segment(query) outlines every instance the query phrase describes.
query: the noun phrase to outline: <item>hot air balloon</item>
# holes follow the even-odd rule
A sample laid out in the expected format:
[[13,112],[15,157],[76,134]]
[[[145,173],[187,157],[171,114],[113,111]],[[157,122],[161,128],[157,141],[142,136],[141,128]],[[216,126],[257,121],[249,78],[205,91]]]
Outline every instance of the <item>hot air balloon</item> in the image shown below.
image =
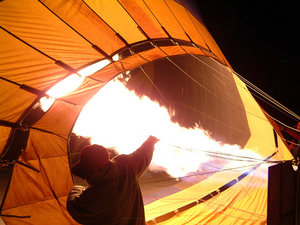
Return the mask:
[[[245,82],[232,68],[206,28],[180,1],[168,0],[113,0],[109,1],[79,0],[0,0],[0,49],[1,53],[0,86],[0,147],[1,165],[6,167],[9,175],[6,183],[1,185],[5,191],[1,206],[1,217],[5,224],[77,224],[66,211],[66,201],[69,191],[77,180],[69,171],[77,152],[70,148],[73,127],[80,131],[81,127],[76,122],[85,105],[95,96],[108,96],[106,105],[101,101],[95,101],[101,113],[108,108],[108,114],[96,114],[103,122],[109,119],[112,132],[108,135],[116,141],[126,134],[126,129],[118,134],[120,123],[126,122],[127,132],[136,120],[140,126],[133,129],[141,134],[141,139],[150,132],[157,134],[165,144],[155,151],[166,154],[156,156],[157,167],[146,174],[141,181],[145,203],[146,220],[148,224],[266,224],[267,212],[267,202],[268,166],[278,162],[293,159],[276,124],[260,107],[250,93]],[[148,102],[149,109],[139,111],[136,103],[130,104],[126,93],[139,100]],[[197,162],[194,170],[186,171],[175,156],[178,152],[180,161]],[[136,143],[138,137],[128,133]],[[153,117],[162,110],[162,116]],[[148,127],[144,134],[139,130]],[[168,162],[176,169],[169,169]],[[111,108],[123,104],[121,108]],[[127,114],[124,109],[132,109]],[[135,112],[133,119],[128,117]],[[138,115],[144,115],[139,121]]]

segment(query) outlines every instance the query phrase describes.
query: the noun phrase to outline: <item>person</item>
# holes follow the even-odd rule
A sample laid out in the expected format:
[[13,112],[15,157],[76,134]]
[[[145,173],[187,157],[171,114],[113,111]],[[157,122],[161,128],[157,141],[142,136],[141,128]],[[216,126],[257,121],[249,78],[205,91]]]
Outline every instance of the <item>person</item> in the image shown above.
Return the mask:
[[69,213],[75,221],[81,224],[90,225],[145,225],[144,205],[138,179],[145,171],[151,162],[155,144],[159,140],[153,136],[149,136],[147,140],[134,152],[128,155],[119,155],[110,160],[108,150],[100,145],[90,145],[83,148],[80,155],[80,159],[71,168],[72,173],[86,180],[89,185],[86,187],[75,185],[69,193],[66,206]]

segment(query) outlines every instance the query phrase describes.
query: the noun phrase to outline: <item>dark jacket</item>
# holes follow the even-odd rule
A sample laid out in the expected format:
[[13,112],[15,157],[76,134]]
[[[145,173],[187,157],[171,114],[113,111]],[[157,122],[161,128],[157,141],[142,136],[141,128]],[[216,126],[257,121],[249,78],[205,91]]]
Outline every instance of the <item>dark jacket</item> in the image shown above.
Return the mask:
[[151,161],[153,153],[154,145],[156,141],[148,139],[142,146],[130,155],[120,155],[111,160],[109,165],[97,171],[89,181],[92,185],[87,188],[80,186],[74,186],[72,190],[70,191],[67,202],[67,209],[72,217],[79,223],[89,225],[141,225],[145,225],[144,207],[138,179],[148,167]]

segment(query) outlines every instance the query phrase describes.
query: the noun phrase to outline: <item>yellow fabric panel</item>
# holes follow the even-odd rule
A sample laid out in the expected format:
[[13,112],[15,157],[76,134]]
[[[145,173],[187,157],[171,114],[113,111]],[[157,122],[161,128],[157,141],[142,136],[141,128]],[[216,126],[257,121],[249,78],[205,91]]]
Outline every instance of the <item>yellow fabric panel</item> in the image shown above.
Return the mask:
[[1,80],[0,81],[0,97],[1,95],[0,102],[0,120],[2,120],[10,122],[16,122],[24,111],[25,111],[34,100],[36,97],[36,95],[34,95],[21,89],[20,88],[20,87],[11,83]]
[[266,224],[267,202],[266,203],[267,195],[267,167],[262,166],[256,170],[233,186],[218,195],[207,201],[203,202],[196,206],[177,215],[166,221],[158,224],[162,225],[166,224],[170,225],[185,224],[193,225],[200,224],[220,224],[229,225],[234,224],[238,225],[241,224],[245,225],[249,224]]
[[204,41],[201,35],[193,23],[192,19],[191,21],[191,16],[185,8],[180,4],[173,0],[164,0],[170,9],[175,15],[180,24],[183,28],[185,32],[189,35],[193,42],[197,44],[206,49],[207,49],[206,43]]
[[2,217],[6,225],[17,225],[15,224],[24,225],[68,225],[78,225],[69,215],[65,207],[66,201],[66,196],[60,198],[58,198],[59,202],[55,199],[51,199],[27,205],[23,205],[16,208],[12,208],[7,210],[3,210],[2,213],[5,214],[13,215],[26,216],[30,215],[30,218],[20,218],[6,217]]
[[111,1],[104,0],[98,1],[100,0],[85,0],[86,3],[107,23],[129,43],[129,44],[141,41],[146,39],[146,37],[137,29],[137,25],[128,14],[122,7],[118,2],[117,0],[109,0]]
[[281,139],[279,135],[277,135],[278,142],[278,146],[277,151],[279,152],[275,155],[274,159],[276,160],[287,159],[293,159],[293,157],[290,151],[286,149],[288,148],[287,147],[284,141],[284,140]]
[[44,116],[35,124],[34,123],[34,127],[46,130],[53,133],[62,136],[60,137],[68,138],[69,134],[69,133],[72,129],[73,126],[80,111],[82,106],[74,105],[65,102],[59,101],[55,101],[54,103]]
[[[229,171],[224,171],[216,173],[203,181],[192,186],[188,188],[174,194],[158,200],[145,206],[145,212],[147,221],[155,218],[161,215],[177,210],[177,209],[197,200],[205,196],[218,189],[218,188],[235,179],[242,173],[231,170]],[[233,164],[228,164],[225,168],[234,168]]]
[[166,4],[163,0],[149,1],[151,0],[144,0],[145,4],[147,5],[158,20],[161,25],[166,29],[172,38],[180,39],[184,40],[189,41],[189,39],[184,32],[170,10]]
[[163,30],[160,25],[144,3],[143,0],[132,1],[128,0],[119,0],[119,1],[122,5],[130,14],[138,24],[149,37],[154,39],[155,38],[166,38],[168,37],[166,33]]
[[248,90],[245,84],[234,74],[234,78],[238,88],[242,101],[243,101],[247,116],[249,128],[251,133],[251,137],[245,147],[245,149],[250,149],[255,152],[256,152],[265,157],[266,157],[277,151],[279,151],[282,156],[276,155],[277,159],[292,159],[292,157],[285,145],[281,142],[278,148],[276,148],[274,135],[272,126],[262,111],[260,107],[254,99]]
[[44,6],[39,1],[31,0],[27,0],[26,3],[22,0],[8,0],[0,3],[0,25],[36,48],[57,60],[60,60],[75,68],[86,64],[101,57],[99,53],[92,48],[90,44],[60,20]]
[[[34,50],[15,38],[10,35],[4,31],[0,29],[0,53],[1,57],[0,64],[1,68],[0,72],[0,76],[12,81],[16,82],[20,84],[25,84],[32,87],[39,89],[44,89],[50,85],[52,85],[56,80],[61,78],[67,74],[67,71],[60,67],[55,65],[54,61],[46,57],[40,53]],[[4,3],[0,2],[0,7]]]
[[54,1],[48,0],[42,0],[43,3],[53,11],[61,18],[69,24],[78,32],[95,45],[96,45],[108,54],[110,54],[119,49],[125,46],[123,42],[117,37],[112,29],[102,20],[96,14],[91,12],[90,8],[83,2],[78,0],[64,1],[66,0],[58,0]]
[[1,126],[0,127],[0,154],[1,154],[6,143],[7,139],[9,136],[11,129],[12,128]]

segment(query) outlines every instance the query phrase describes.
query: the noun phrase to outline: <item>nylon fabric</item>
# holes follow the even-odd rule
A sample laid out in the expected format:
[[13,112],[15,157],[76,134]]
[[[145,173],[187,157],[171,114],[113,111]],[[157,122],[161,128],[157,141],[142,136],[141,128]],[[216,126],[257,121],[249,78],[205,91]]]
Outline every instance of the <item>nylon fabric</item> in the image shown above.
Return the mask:
[[26,1],[26,5],[22,0],[17,0],[15,1],[3,1],[0,5],[0,20],[1,26],[8,30],[41,51],[55,59],[60,60],[75,68],[77,68],[101,57],[99,53],[90,46],[90,44],[62,22],[38,1],[30,0]]
[[105,0],[100,1],[90,0],[85,0],[86,3],[104,20],[115,30],[115,32],[120,34],[129,44],[141,41],[146,39],[146,37],[137,29],[137,25],[116,0],[105,1]]
[[[56,101],[51,107],[47,113],[34,125],[34,127],[48,131],[67,139],[70,131],[70,129],[72,129],[74,122],[78,115],[81,109],[80,107],[67,103]],[[55,123],[55,126],[50,125]]]
[[6,141],[10,133],[11,129],[12,128],[1,126],[0,127],[0,150],[1,148],[0,154],[1,154],[3,150],[6,143]]
[[[0,120],[11,122],[13,123],[17,121],[22,113],[26,110],[35,99],[37,95],[34,95],[21,89],[20,88],[20,87],[14,84],[12,84],[6,81],[0,80],[1,89],[0,90],[0,97],[1,95],[0,102]],[[12,102],[11,99],[16,99]]]
[[0,29],[0,47],[1,59],[0,64],[1,68],[0,72],[0,76],[17,83],[21,84],[25,84],[32,87],[43,90],[49,86],[54,84],[57,80],[67,75],[67,71],[60,67],[54,64],[54,61],[41,54],[7,33],[4,30]]
[[[67,1],[63,0],[57,1],[42,0],[43,3],[53,11],[61,18],[69,24],[78,32],[82,35],[89,41],[100,48],[105,52],[110,55],[112,53],[125,46],[123,42],[118,38],[116,36],[114,31],[107,25],[105,20],[103,20],[96,14],[91,11],[88,6],[82,1],[77,0]],[[89,28],[93,27],[93,29]]]
[[78,225],[68,214],[67,210],[62,206],[66,205],[66,197],[58,197],[59,202],[55,199],[49,199],[42,201],[36,202],[32,204],[20,206],[20,207],[8,209],[9,210],[3,210],[2,213],[5,214],[15,215],[30,216],[30,218],[22,218],[6,217],[2,217],[6,225],[11,225],[18,224],[23,225],[34,224],[38,222],[39,224],[41,223],[45,225],[51,225],[55,224],[60,225],[64,225],[68,224],[73,225]]
[[119,0],[119,1],[122,5],[130,14],[138,24],[149,37],[154,39],[157,38],[166,38],[168,37],[166,33],[163,30],[160,25],[144,3],[143,0],[132,1],[124,0]]
[[[85,79],[79,88],[75,90],[72,94],[61,97],[60,100],[66,101],[76,105],[78,107],[86,102],[98,91],[105,85],[105,82],[98,81],[91,79]],[[106,75],[108,77],[109,77],[107,73]],[[114,76],[115,74],[111,75]]]
[[[39,173],[21,165],[15,164],[12,178],[10,183],[10,187],[3,205],[3,214],[23,216],[28,214],[31,218],[19,219],[8,217],[3,218],[7,224],[13,224],[17,221],[21,224],[35,223],[38,221],[42,221],[46,224],[71,224],[75,224],[66,212],[65,205],[66,200],[64,196],[67,196],[68,190],[72,187],[73,183],[71,178],[66,147],[67,141],[57,136],[34,130],[31,129],[27,147],[21,154],[20,161],[40,171]],[[55,218],[45,219],[48,216],[56,216]],[[45,140],[41,144],[40,140]],[[14,197],[18,195],[18,199]],[[57,197],[60,199],[58,203]]]
[[[204,25],[176,1],[170,0],[99,0],[55,0],[5,0],[0,3],[0,154],[12,139],[10,123],[24,122],[16,125],[30,130],[26,149],[22,152],[17,160],[29,167],[16,163],[3,204],[2,214],[31,217],[26,218],[2,217],[7,225],[31,224],[60,225],[77,224],[69,215],[65,208],[67,195],[73,184],[69,163],[75,160],[68,153],[69,140],[74,125],[82,108],[106,83],[121,73],[128,73],[127,89],[134,90],[139,96],[148,95],[171,111],[177,111],[171,118],[183,127],[192,129],[199,124],[217,140],[223,143],[241,146],[241,151],[249,149],[257,153],[264,159],[275,153],[271,160],[291,160],[292,156],[283,141],[279,138],[276,147],[272,123],[251,95],[244,82],[236,76],[227,60]],[[201,200],[198,205],[179,213],[165,221],[161,220],[157,224],[266,224],[267,202],[267,166],[263,164],[248,174],[244,173],[262,161],[249,166],[249,162],[241,163],[247,167],[237,168],[235,160],[214,159],[201,166],[200,174],[175,180],[148,180],[147,174],[142,179],[146,187],[143,193],[148,200],[145,207],[146,219],[150,224],[162,215],[173,212],[208,195],[234,180],[239,181],[227,189],[206,201]],[[75,71],[105,59],[111,60],[110,64],[86,78],[78,88],[70,93],[56,99],[50,109],[43,111],[38,103],[39,94],[48,90],[61,80]],[[66,68],[60,67],[65,64]]]
[[264,177],[267,176],[267,168],[262,166],[244,179],[237,184],[228,189],[211,199],[207,201],[202,202],[198,205],[173,217],[167,221],[158,224],[173,224],[171,225],[180,224],[232,224],[266,224],[266,212],[267,206],[265,200],[259,204],[255,203],[261,199],[267,199],[267,183]]
[[192,19],[193,15],[189,14],[187,10],[180,4],[172,0],[164,0],[169,9],[172,13],[175,18],[178,22],[180,26],[181,26],[183,31],[187,33],[193,42],[197,44],[206,49],[207,49],[206,43],[204,41],[202,37],[195,26],[191,26],[192,22]]
[[144,0],[145,3],[157,19],[162,26],[167,30],[171,37],[183,40],[189,41],[188,37],[186,35],[176,20],[167,6],[163,0],[152,1],[148,1]]

